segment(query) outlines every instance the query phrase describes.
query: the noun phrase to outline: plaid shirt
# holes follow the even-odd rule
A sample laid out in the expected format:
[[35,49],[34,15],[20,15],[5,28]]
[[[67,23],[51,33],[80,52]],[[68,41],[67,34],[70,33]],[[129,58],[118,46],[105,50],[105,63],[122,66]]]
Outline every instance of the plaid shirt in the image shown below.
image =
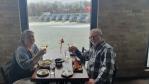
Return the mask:
[[115,63],[115,59],[116,55],[113,50],[112,46],[111,46],[107,43],[103,42],[101,43],[95,47],[92,46],[89,50],[89,51],[86,52],[82,54],[77,53],[77,56],[83,61],[88,61],[87,68],[87,70],[89,77],[95,79],[96,84],[111,84],[112,80],[113,71],[116,69],[114,67]]

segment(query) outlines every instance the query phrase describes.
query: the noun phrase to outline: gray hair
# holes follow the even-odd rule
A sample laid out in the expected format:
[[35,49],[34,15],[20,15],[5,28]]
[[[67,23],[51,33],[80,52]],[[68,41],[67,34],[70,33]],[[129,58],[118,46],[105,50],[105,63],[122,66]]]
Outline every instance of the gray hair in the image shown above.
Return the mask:
[[24,44],[25,41],[27,36],[31,33],[35,33],[33,31],[29,30],[24,30],[21,35],[20,42],[21,40],[21,44]]
[[102,29],[96,28],[95,28],[90,31],[93,32],[94,32],[100,35],[101,37],[103,34],[101,30]]

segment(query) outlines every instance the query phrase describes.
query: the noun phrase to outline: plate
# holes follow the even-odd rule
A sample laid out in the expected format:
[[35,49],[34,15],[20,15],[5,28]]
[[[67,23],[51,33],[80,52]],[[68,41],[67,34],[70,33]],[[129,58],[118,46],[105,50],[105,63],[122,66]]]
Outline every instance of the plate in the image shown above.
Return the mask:
[[47,59],[45,60],[41,60],[38,62],[39,68],[49,68],[49,67],[52,62],[52,60]]
[[82,66],[80,61],[74,61],[72,64],[74,73],[82,73],[83,71]]
[[37,70],[37,76],[41,77],[45,77],[49,75],[49,70],[47,69],[41,69]]
[[62,74],[62,77],[68,78],[73,76],[73,71],[71,70],[63,70],[61,76]]

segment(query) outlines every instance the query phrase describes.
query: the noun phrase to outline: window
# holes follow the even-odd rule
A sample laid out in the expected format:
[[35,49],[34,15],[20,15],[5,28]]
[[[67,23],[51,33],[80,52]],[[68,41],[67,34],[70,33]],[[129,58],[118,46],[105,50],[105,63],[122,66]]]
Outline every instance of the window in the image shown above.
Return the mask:
[[[43,45],[48,44],[48,50],[51,52],[55,52],[53,51],[59,49],[60,45],[60,39],[64,38],[64,47],[68,47],[68,45],[74,45],[79,47],[80,50],[83,47],[88,48],[89,46],[89,41],[88,36],[89,38],[90,25],[91,23],[91,28],[93,28],[97,27],[97,6],[98,0],[91,0],[93,1],[87,0],[73,0],[69,1],[59,0],[26,0],[19,0],[20,14],[21,25],[22,31],[28,28],[29,28],[35,32],[36,41],[38,45]],[[91,12],[92,16],[91,17],[91,22],[90,19],[90,12]],[[90,10],[91,10],[92,7],[92,13]],[[69,9],[73,9],[73,11],[71,10]],[[24,11],[27,10],[28,8],[28,11]],[[85,16],[85,19],[81,19],[84,18]],[[40,7],[39,9],[37,8]],[[92,6],[91,4],[92,2]]]

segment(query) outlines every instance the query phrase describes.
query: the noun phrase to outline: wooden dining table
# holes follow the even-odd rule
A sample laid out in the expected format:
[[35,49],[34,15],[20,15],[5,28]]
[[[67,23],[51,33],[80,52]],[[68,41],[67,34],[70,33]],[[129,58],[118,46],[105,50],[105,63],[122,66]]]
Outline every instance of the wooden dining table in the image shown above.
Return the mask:
[[38,83],[39,82],[47,81],[50,82],[55,82],[59,84],[61,84],[69,82],[77,82],[77,80],[80,84],[84,84],[87,80],[88,82],[89,78],[87,72],[87,71],[84,65],[82,65],[82,67],[83,71],[81,72],[74,72],[72,76],[68,78],[62,77],[62,73],[64,69],[74,70],[73,69],[72,64],[72,60],[75,58],[70,56],[69,58],[63,58],[62,56],[62,59],[66,59],[65,60],[62,65],[64,65],[60,68],[55,68],[55,74],[53,75],[54,74],[49,74],[49,75],[45,77],[41,77],[37,76],[37,70],[40,70],[37,68],[32,75],[31,80]]

